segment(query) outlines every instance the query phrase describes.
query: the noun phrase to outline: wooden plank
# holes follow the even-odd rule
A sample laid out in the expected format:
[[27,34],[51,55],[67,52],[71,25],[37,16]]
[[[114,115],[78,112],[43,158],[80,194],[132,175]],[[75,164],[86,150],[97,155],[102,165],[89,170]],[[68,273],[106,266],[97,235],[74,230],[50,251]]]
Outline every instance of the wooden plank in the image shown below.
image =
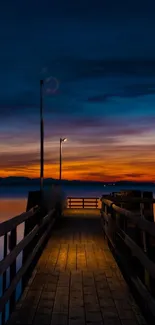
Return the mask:
[[57,270],[61,269],[62,270],[66,268],[67,261],[68,251],[68,244],[61,244],[58,258],[56,263],[55,268]]
[[[3,259],[5,259],[7,255],[7,247],[8,249],[7,242],[8,242],[7,239],[7,234],[4,235],[3,250]],[[6,289],[6,269],[3,273],[2,278],[2,297]],[[5,324],[6,313],[5,306],[2,312],[2,325]]]
[[88,200],[86,199],[92,200],[101,199],[98,197],[67,197],[67,199],[72,200],[72,199],[75,200],[84,200],[82,199]]
[[68,325],[68,316],[65,314],[57,314],[53,313],[52,316],[52,320],[51,325]]
[[68,251],[68,255],[67,260],[66,268],[70,270],[75,270],[77,266],[77,249],[76,244],[71,244],[73,245],[69,245]]
[[81,208],[69,209],[69,208],[64,210],[64,217],[72,217],[77,218],[81,217],[82,218],[86,218],[90,219],[90,218],[94,219],[92,218],[98,218],[96,217],[100,218],[101,215],[100,210],[101,209],[95,209],[97,208],[93,209],[95,208],[90,209],[84,208],[86,209]]
[[94,253],[93,247],[91,243],[87,242],[86,246],[85,244],[86,261],[87,267],[89,271],[94,270],[98,268],[96,257]]
[[83,287],[82,274],[81,270],[76,270],[78,271],[73,271],[71,272],[70,291],[69,310],[69,324],[85,324],[85,313],[84,308],[83,291]]
[[77,269],[83,270],[86,269],[87,265],[86,264],[86,260],[85,245],[83,244],[77,244]]
[[54,271],[56,266],[59,255],[60,249],[60,244],[56,244],[54,242],[52,246],[50,244],[50,248],[51,247],[49,252],[48,257],[44,266],[44,271],[42,265],[38,266],[41,268],[39,268],[40,272],[45,271],[43,272],[48,274],[52,273]]
[[[15,226],[14,230],[13,228],[10,235],[10,251],[13,251],[16,246],[17,238],[17,230]],[[16,275],[16,259],[14,259],[14,260],[10,265],[10,285],[12,285],[12,283]],[[14,289],[11,294],[10,297],[10,312],[11,314],[13,310],[16,302],[16,289]]]
[[62,272],[59,278],[57,285],[55,298],[53,310],[53,313],[64,314],[68,314],[69,302],[69,293],[70,277],[70,273],[66,272]]

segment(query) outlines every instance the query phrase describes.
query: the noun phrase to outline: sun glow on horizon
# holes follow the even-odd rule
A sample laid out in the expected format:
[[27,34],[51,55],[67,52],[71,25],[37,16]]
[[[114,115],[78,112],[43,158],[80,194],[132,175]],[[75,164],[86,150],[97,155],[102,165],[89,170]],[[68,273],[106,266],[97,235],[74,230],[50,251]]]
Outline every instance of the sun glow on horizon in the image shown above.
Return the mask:
[[[109,134],[98,138],[94,133],[94,137],[88,138],[86,143],[81,135],[75,138],[70,136],[71,140],[66,143],[63,147],[62,158],[62,174],[64,179],[75,180],[73,179],[86,180],[109,181],[127,180],[142,181],[155,181],[155,133],[154,131],[141,135],[119,135],[112,134],[109,140]],[[25,145],[22,146],[17,142],[12,148],[8,142],[0,144],[1,155],[0,166],[0,177],[15,176],[23,176],[33,178],[40,177],[40,150],[38,142],[34,139],[32,143],[26,145],[26,138],[25,140]],[[50,140],[47,138],[45,142],[44,171],[45,178],[59,178],[59,139]],[[121,136],[122,141],[119,140]]]

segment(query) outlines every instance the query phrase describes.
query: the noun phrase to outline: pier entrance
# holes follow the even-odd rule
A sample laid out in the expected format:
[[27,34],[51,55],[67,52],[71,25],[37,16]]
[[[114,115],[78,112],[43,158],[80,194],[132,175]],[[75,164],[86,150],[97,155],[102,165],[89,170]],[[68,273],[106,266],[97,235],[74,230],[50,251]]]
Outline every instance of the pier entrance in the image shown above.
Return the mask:
[[99,217],[99,210],[93,215],[91,210],[86,210],[84,215],[82,209],[66,209],[64,212],[64,218],[58,219],[52,229],[50,238],[38,262],[26,287],[22,297],[15,309],[8,324],[16,324],[77,325],[95,325],[99,324],[114,325],[145,324],[145,321],[133,297],[111,252],[101,226],[101,221]]

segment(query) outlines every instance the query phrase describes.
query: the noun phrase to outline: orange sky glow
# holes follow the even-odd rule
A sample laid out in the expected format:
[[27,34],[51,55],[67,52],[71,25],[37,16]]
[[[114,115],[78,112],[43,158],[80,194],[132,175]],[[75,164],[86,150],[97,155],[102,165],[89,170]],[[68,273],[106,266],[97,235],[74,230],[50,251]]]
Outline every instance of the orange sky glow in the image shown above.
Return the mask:
[[[119,138],[116,142],[109,144],[104,143],[102,139],[99,144],[88,143],[80,143],[77,141],[69,141],[63,145],[63,150],[62,155],[63,159],[62,164],[62,178],[71,180],[75,179],[84,180],[113,181],[123,180],[150,181],[155,181],[155,147],[153,139],[151,138],[152,134],[149,139],[149,135],[145,135],[145,137],[132,137],[134,136]],[[2,154],[0,164],[0,177],[15,176],[24,176],[34,178],[39,176],[39,145],[35,142],[28,146],[26,144],[22,147],[18,143],[14,146],[10,146],[10,143],[4,145],[0,144],[0,149]],[[55,139],[52,141],[45,141],[45,156],[44,177],[59,178],[59,142]],[[147,144],[149,140],[149,145]]]

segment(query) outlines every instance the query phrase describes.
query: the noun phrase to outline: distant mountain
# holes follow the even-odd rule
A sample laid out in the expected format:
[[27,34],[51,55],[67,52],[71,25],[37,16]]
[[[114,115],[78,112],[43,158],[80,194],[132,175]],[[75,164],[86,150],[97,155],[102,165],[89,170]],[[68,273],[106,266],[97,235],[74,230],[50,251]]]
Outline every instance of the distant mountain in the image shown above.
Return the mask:
[[[109,186],[113,185],[122,186],[132,185],[133,186],[139,185],[144,186],[151,186],[155,185],[153,182],[140,182],[126,181],[108,182],[90,181],[70,180],[63,180],[62,179],[61,184],[66,185],[67,185],[84,186],[93,185],[102,186],[104,185]],[[18,177],[14,176],[9,176],[11,177],[2,178],[1,176],[0,181],[0,186],[39,186],[40,184],[40,179],[38,178]],[[60,184],[60,182],[58,179],[49,178],[45,178],[47,179],[44,179],[44,184],[47,185],[56,184]]]

